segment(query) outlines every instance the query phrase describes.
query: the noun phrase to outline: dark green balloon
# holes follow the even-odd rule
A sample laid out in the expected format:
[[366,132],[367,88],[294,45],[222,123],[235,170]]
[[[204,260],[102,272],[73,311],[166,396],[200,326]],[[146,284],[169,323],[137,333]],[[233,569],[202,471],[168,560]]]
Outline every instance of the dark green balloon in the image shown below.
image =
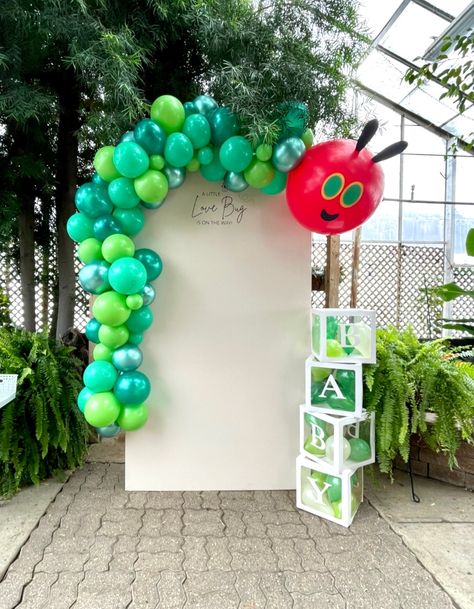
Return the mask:
[[78,210],[91,218],[94,218],[111,213],[113,208],[113,204],[108,195],[107,188],[101,185],[90,182],[88,182],[79,187],[75,195],[75,203]]
[[102,216],[96,219],[93,225],[93,236],[101,241],[103,241],[111,235],[115,234],[119,234],[122,232],[122,228],[119,222],[114,216],[110,215],[105,215],[107,216]]
[[139,233],[144,226],[145,220],[143,211],[139,208],[134,208],[130,209],[115,209],[113,213],[114,218],[117,220],[122,229],[121,232],[129,236],[133,236]]
[[153,155],[157,154],[162,155],[164,151],[166,139],[166,135],[164,131],[157,123],[150,119],[142,119],[136,124],[134,131],[134,136],[135,140],[145,151],[149,155]]
[[340,477],[336,476],[326,475],[326,482],[331,485],[327,491],[328,499],[332,502],[340,501],[342,496],[342,481]]
[[368,443],[364,440],[360,438],[350,438],[349,441],[351,448],[350,459],[357,462],[361,462],[366,460],[371,457],[371,449]]
[[210,163],[205,165],[201,165],[200,170],[201,175],[209,181],[214,182],[222,181],[226,173],[226,169],[222,165],[219,158],[217,151],[215,151],[213,159]]
[[214,145],[219,147],[229,138],[238,134],[240,130],[240,123],[238,117],[227,108],[223,107],[224,108],[217,108],[208,115],[211,131],[211,139]]

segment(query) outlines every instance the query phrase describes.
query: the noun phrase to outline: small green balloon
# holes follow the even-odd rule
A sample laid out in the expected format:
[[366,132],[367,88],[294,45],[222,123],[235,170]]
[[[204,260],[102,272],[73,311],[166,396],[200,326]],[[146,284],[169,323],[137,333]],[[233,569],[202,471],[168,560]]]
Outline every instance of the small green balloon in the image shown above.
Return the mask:
[[77,253],[79,259],[83,264],[88,264],[94,261],[103,259],[101,248],[103,243],[97,239],[91,237],[91,238],[85,240],[79,245]]
[[327,475],[322,472],[315,470],[311,470],[311,478],[313,478],[317,483],[320,488],[324,487],[324,485],[326,481],[326,476]]
[[255,188],[263,188],[271,183],[275,175],[275,170],[270,162],[264,162],[260,161],[256,158],[254,158],[249,167],[244,172],[244,176],[249,185]]
[[[103,324],[100,328],[98,333],[99,339],[103,345],[108,348],[113,350],[118,348],[125,344],[128,340],[129,336],[128,328],[124,325],[116,326],[116,327]],[[112,353],[111,357],[109,361],[112,361]]]
[[114,291],[109,291],[98,296],[94,301],[92,309],[94,317],[99,323],[114,326],[119,326],[125,323],[130,317],[131,311],[126,305],[126,298],[125,296]]
[[342,517],[342,502],[340,501],[336,501],[332,502],[333,512],[334,510],[334,516],[339,519],[343,518]]
[[201,163],[200,173],[203,177],[209,181],[213,182],[217,182],[222,180],[226,174],[226,170],[220,162],[219,155],[216,150],[216,153],[210,163],[206,164]]
[[139,294],[132,294],[127,296],[126,301],[127,306],[133,311],[136,310],[140,309],[143,305],[143,297]]
[[257,159],[264,162],[270,160],[272,156],[273,147],[271,145],[267,144],[261,144],[257,147],[256,151],[256,155]]
[[332,371],[332,369],[328,368],[312,367],[311,370],[311,381],[314,383],[322,381],[328,378]]
[[113,155],[113,161],[115,166],[122,176],[135,179],[145,173],[149,166],[149,158],[144,149],[135,142],[128,141],[120,143],[116,146]]
[[304,445],[304,450],[316,456],[324,457],[325,455],[325,449],[314,445],[312,442],[312,438],[310,434],[306,439]]
[[120,177],[111,181],[108,187],[108,193],[111,200],[117,208],[128,209],[135,207],[140,201],[140,200],[134,189],[134,182],[130,178]]
[[107,345],[100,343],[94,347],[93,353],[93,357],[94,361],[106,361],[112,363],[112,358],[113,352]]
[[93,229],[94,225],[92,220],[83,214],[79,213],[75,213],[68,219],[66,228],[69,236],[73,241],[80,243],[94,236],[94,231]]
[[336,502],[341,500],[342,494],[342,482],[341,478],[337,476],[327,475],[326,478],[326,482],[331,485],[327,492],[328,497],[331,503]]
[[129,406],[123,406],[117,419],[117,423],[124,431],[134,431],[139,429],[144,426],[148,419],[149,413],[147,405],[144,403],[139,405]]
[[194,148],[198,149],[208,145],[211,138],[211,131],[209,123],[205,116],[198,114],[190,114],[185,120],[183,128],[183,132],[190,140]]
[[287,174],[276,170],[273,178],[271,182],[260,190],[265,194],[270,195],[274,195],[278,194],[284,190],[285,190],[287,181]]
[[191,172],[195,172],[199,170],[200,166],[200,164],[199,160],[195,157],[193,157],[190,162],[186,165],[186,169]]
[[151,107],[151,119],[157,123],[165,132],[168,135],[175,132],[181,131],[185,120],[185,111],[182,103],[176,97],[169,95],[162,95],[155,100]]
[[[194,151],[192,141],[183,133],[172,133],[167,139],[164,152],[165,160],[174,167],[178,168],[185,167],[190,162],[193,157]],[[197,117],[201,115],[192,115]]]
[[135,253],[135,245],[131,238],[123,234],[117,234],[109,236],[105,239],[102,245],[102,255],[107,262],[112,263],[123,257],[133,257]]
[[229,171],[239,173],[245,170],[249,165],[252,160],[253,152],[251,144],[245,137],[239,136],[233,136],[224,141],[219,152],[219,158],[222,165],[224,167]]
[[345,358],[346,354],[340,343],[334,339],[328,339],[326,342],[326,353],[327,357],[336,358]]
[[212,161],[214,157],[214,153],[212,148],[210,147],[205,147],[198,151],[197,158],[200,164],[204,166],[209,165]]
[[367,460],[371,458],[371,450],[370,446],[366,441],[361,438],[350,438],[349,442],[351,450],[350,455],[350,459],[357,462],[361,462]]
[[87,422],[94,427],[101,427],[110,425],[115,422],[120,414],[120,404],[112,392],[100,392],[91,396],[87,402],[84,409],[84,415]]
[[145,220],[143,210],[137,207],[130,209],[119,209],[114,210],[113,215],[120,225],[123,233],[129,236],[134,236],[142,230],[144,226]]
[[141,176],[134,181],[134,187],[136,192],[142,201],[146,203],[150,203],[161,202],[166,196],[168,192],[168,182],[166,177],[162,172],[154,170],[148,170]]
[[121,176],[113,162],[113,159],[115,148],[114,146],[106,146],[99,149],[94,156],[93,164],[97,173],[104,181],[109,182]]
[[314,139],[314,135],[311,129],[307,128],[304,132],[301,137],[306,149],[308,149],[313,145]]
[[150,156],[150,169],[151,169],[159,171],[163,169],[165,165],[165,160],[163,156],[159,155],[154,155]]

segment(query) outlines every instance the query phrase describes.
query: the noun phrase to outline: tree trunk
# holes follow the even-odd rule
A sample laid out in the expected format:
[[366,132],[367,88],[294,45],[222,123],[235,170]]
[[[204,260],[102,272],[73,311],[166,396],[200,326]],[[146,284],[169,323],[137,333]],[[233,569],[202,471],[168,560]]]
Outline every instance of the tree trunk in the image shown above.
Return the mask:
[[68,70],[58,89],[59,115],[57,157],[57,174],[56,207],[57,229],[58,291],[58,312],[56,332],[57,337],[62,336],[67,330],[73,326],[74,320],[75,272],[74,265],[74,244],[67,234],[66,227],[67,220],[74,212],[74,196],[77,183],[77,167],[79,116],[80,93],[79,86],[72,70]]
[[24,321],[23,326],[26,331],[36,332],[35,313],[35,251],[34,228],[34,194],[30,199],[24,191],[22,198],[19,219],[19,238],[20,260],[20,274]]

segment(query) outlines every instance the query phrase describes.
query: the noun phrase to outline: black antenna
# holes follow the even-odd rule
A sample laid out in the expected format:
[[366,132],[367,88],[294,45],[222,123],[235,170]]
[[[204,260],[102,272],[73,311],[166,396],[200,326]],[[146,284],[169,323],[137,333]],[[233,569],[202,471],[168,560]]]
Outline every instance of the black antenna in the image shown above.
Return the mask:
[[356,145],[356,151],[359,152],[366,146],[374,136],[378,128],[379,124],[377,119],[372,119],[365,125],[359,138]]
[[373,157],[372,162],[377,163],[386,160],[400,154],[405,150],[408,145],[407,141],[400,141],[390,145]]

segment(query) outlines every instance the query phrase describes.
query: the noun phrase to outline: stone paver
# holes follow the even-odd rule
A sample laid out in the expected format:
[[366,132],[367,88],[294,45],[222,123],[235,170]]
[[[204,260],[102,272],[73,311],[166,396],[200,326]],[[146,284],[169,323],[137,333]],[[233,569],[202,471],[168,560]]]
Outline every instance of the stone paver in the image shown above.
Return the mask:
[[188,609],[382,609],[455,609],[451,599],[417,560],[415,556],[369,504],[363,504],[353,526],[347,530],[297,510],[294,506],[294,493],[284,491],[151,493],[124,492],[123,464],[89,463],[84,469],[73,474],[39,522],[0,582],[0,609]]

